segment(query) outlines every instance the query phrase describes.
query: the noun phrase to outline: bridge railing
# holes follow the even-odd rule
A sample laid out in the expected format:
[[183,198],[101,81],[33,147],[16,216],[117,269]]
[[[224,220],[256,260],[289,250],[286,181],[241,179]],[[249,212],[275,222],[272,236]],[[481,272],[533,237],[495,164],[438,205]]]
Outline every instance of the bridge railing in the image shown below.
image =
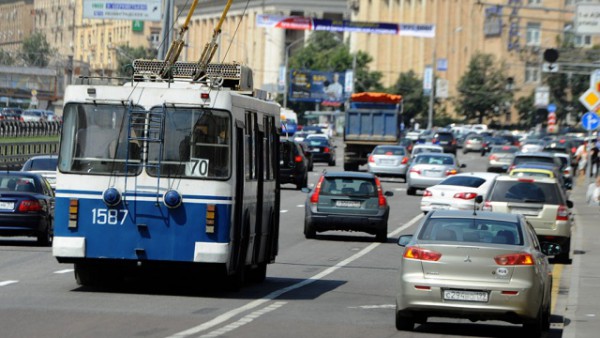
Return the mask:
[[60,122],[56,121],[28,122],[8,120],[0,120],[0,137],[21,137],[44,136],[56,136],[60,134],[62,125]]
[[[38,141],[32,142],[28,141],[20,142],[18,141],[7,143],[0,142],[0,170],[19,170],[25,162],[31,157],[37,155],[51,155],[58,154],[59,145],[59,141],[46,141],[42,142]],[[4,120],[0,120],[0,138],[21,138],[41,136],[59,136],[62,126],[60,122],[25,122]]]

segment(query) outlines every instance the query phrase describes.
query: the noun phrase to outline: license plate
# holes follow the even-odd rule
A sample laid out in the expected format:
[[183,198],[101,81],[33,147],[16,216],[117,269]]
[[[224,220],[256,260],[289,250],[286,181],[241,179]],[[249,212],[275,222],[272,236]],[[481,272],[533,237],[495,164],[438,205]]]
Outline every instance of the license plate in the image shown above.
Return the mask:
[[314,152],[318,152],[321,150],[318,148],[312,148],[311,151]]
[[440,170],[427,170],[425,171],[424,172],[425,176],[438,176],[442,173],[441,172]]
[[488,302],[488,293],[481,291],[470,291],[448,290],[444,290],[443,293],[444,300],[458,301],[475,302]]
[[0,202],[0,210],[10,210],[14,209],[14,202]]
[[526,216],[537,216],[539,212],[535,210],[528,209],[524,209],[512,208],[511,211],[512,214],[520,214]]
[[448,210],[449,208],[449,206],[445,205],[431,205],[431,209],[438,210]]
[[389,165],[394,164],[394,160],[388,159],[382,159],[379,161],[380,163],[381,164]]
[[360,201],[353,201],[344,200],[340,200],[336,201],[336,207],[351,208],[360,208],[361,204]]

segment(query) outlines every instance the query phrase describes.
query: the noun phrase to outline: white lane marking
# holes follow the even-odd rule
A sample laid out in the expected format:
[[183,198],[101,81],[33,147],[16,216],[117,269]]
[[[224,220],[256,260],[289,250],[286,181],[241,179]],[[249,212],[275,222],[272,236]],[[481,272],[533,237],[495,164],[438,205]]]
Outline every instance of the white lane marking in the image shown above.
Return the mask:
[[69,273],[74,271],[74,269],[66,269],[62,270],[59,270],[54,272],[54,274],[64,274]]
[[[177,338],[184,337],[200,333],[220,324],[246,311],[253,309],[279,297],[286,293],[310,284],[323,278],[358,259],[375,249],[383,243],[372,243],[357,253],[329,268],[309,278],[292,285],[272,292],[263,298],[255,300],[242,306],[222,314],[209,321],[199,325],[172,335],[166,338]],[[422,218],[424,214],[419,214],[400,227],[388,234],[388,236],[394,236],[411,226]]]
[[245,316],[239,320],[207,334],[200,336],[202,338],[211,338],[221,336],[237,329],[249,323],[263,315],[273,311],[288,303],[286,302],[277,302],[262,309],[253,312]]
[[280,213],[286,213],[289,211],[287,210],[281,210]]
[[300,208],[304,207],[304,204],[301,204],[297,205],[298,208]]
[[0,282],[0,287],[2,286],[6,286],[12,284],[20,282],[16,280],[8,280]]
[[396,305],[394,304],[384,304],[382,305],[369,305],[355,306],[349,307],[347,308],[354,309],[395,309]]

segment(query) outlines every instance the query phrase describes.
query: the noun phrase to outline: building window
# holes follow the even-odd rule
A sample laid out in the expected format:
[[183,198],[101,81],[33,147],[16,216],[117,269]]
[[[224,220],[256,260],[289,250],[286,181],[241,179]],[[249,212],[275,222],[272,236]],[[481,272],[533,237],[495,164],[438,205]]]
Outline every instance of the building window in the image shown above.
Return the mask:
[[527,65],[525,69],[525,83],[535,83],[539,82],[540,78],[540,71],[539,66],[533,65]]
[[529,0],[527,1],[528,5],[538,5],[538,6],[542,4],[542,0]]
[[540,23],[529,23],[527,24],[526,37],[526,45],[531,46],[540,46],[541,42],[541,27]]
[[587,47],[592,46],[592,36],[590,35],[575,35],[574,38],[575,45],[579,47]]

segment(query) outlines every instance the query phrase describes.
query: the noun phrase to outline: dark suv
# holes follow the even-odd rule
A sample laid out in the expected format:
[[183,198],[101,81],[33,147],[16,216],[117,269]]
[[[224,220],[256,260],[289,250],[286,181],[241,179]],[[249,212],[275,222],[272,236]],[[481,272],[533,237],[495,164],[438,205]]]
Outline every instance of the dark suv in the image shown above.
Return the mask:
[[457,142],[452,132],[447,131],[443,132],[441,131],[435,133],[431,143],[439,145],[443,147],[445,153],[451,153],[456,155],[457,151]]
[[291,140],[284,140],[280,140],[279,174],[280,184],[292,183],[296,185],[296,189],[299,190],[307,186],[309,164],[301,146],[297,143]]

